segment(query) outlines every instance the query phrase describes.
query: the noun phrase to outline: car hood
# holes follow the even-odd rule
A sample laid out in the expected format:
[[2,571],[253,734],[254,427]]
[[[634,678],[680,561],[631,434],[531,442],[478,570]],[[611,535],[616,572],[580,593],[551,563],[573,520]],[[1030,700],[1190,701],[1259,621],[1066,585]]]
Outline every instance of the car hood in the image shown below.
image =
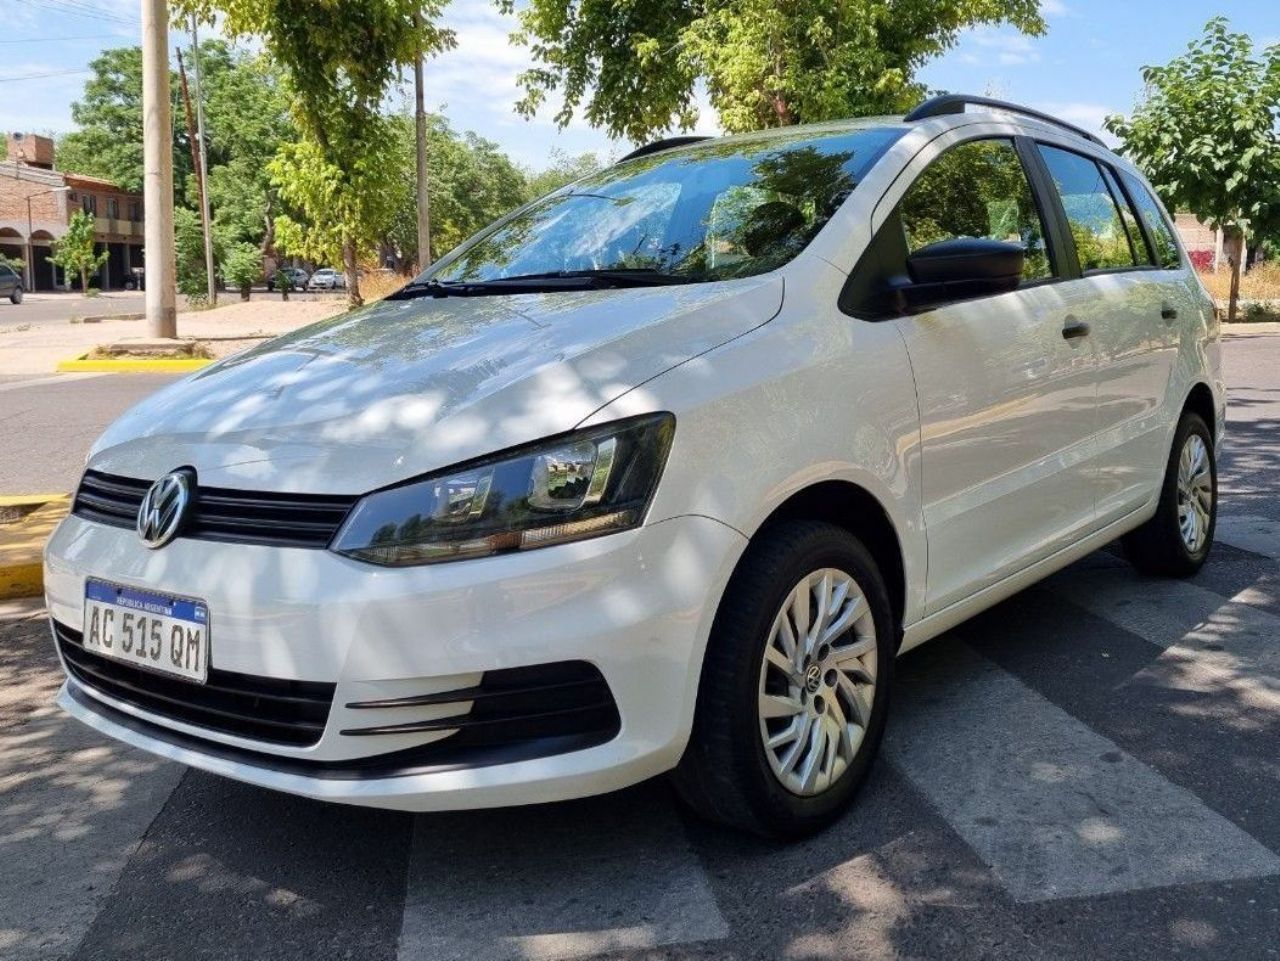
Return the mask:
[[384,301],[296,331],[219,362],[152,395],[115,422],[95,444],[88,463],[97,470],[149,479],[181,466],[193,467],[205,485],[291,492],[360,493],[494,451],[570,429],[622,393],[687,360],[772,319],[781,307],[784,282],[776,275],[707,284],[522,295]]

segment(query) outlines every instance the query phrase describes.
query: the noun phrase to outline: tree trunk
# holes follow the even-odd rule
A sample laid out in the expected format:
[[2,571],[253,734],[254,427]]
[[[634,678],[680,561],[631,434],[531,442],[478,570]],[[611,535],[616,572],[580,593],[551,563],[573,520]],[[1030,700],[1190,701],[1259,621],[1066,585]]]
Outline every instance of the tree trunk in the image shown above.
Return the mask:
[[1244,249],[1244,229],[1237,225],[1223,227],[1224,252],[1228,259],[1231,273],[1230,280],[1230,287],[1227,322],[1232,322],[1236,320],[1238,310],[1239,290],[1242,258]]
[[251,290],[250,286],[246,284],[242,286],[240,290],[241,300],[246,302],[250,300]]
[[363,305],[363,299],[360,294],[358,269],[355,244],[349,241],[343,244],[343,253],[344,273],[346,282],[348,307],[353,309]]
[[88,296],[88,277],[87,270],[81,267],[80,274],[82,295]]

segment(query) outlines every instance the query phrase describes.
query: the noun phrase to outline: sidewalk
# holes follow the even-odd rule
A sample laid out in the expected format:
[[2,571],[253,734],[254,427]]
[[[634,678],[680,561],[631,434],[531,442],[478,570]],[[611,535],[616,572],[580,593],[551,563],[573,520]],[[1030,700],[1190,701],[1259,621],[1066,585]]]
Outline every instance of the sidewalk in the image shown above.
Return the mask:
[[[336,314],[346,308],[341,297],[330,300],[289,301],[269,300],[238,301],[210,310],[185,312],[178,315],[178,335],[182,338],[217,338],[209,346],[220,356],[239,350],[265,337],[276,336]],[[146,322],[136,319],[105,319],[97,323],[44,324],[0,329],[0,375],[52,374],[59,362],[83,355],[99,345],[134,339],[147,340]]]

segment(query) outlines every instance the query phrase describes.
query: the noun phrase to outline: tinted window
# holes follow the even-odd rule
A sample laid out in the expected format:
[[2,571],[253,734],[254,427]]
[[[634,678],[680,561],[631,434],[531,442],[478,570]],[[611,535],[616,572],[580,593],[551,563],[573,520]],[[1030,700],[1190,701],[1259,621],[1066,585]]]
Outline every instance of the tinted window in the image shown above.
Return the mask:
[[1156,248],[1155,253],[1158,264],[1167,269],[1178,269],[1181,265],[1181,258],[1173,233],[1158,204],[1147,188],[1139,180],[1128,173],[1122,172],[1121,177],[1140,214],[1147,227]]
[[1133,267],[1136,261],[1123,220],[1098,164],[1085,156],[1045,145],[1038,146],[1059,193],[1082,271]]
[[1052,276],[1042,222],[1025,171],[1011,141],[1000,139],[971,142],[952,148],[931,163],[905,194],[899,208],[909,253],[939,241],[963,237],[986,238],[1019,243],[1027,250],[1023,279],[1034,280]]
[[1118,208],[1131,248],[1136,263],[1143,266],[1152,266],[1155,262],[1143,235],[1136,212],[1115,178],[1114,172],[1106,165],[1101,166],[1108,188]]
[[0,263],[0,280],[6,281],[14,278],[17,275],[6,265]]
[[865,171],[903,132],[892,127],[817,133],[811,130],[758,138],[722,141],[641,157],[617,165],[542,199],[504,224],[482,233],[420,278],[442,281],[479,281],[558,272],[609,269],[647,270],[695,281],[747,276],[773,269],[789,261],[816,235],[856,186]]

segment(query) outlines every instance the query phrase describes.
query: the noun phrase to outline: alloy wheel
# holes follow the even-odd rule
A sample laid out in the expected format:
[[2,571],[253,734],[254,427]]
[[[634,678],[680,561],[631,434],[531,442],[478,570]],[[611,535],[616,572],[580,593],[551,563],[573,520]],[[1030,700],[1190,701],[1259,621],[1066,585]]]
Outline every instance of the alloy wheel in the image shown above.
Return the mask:
[[1208,537],[1214,504],[1213,483],[1208,448],[1203,438],[1199,434],[1193,433],[1187,437],[1180,455],[1177,482],[1177,512],[1180,534],[1188,553],[1196,554],[1202,549]]
[[864,593],[849,574],[831,567],[809,573],[790,591],[774,619],[764,652],[759,681],[759,725],[766,756],[774,774],[786,789],[802,797],[821,794],[837,781],[856,757],[870,723],[877,676],[877,645],[874,619]]

